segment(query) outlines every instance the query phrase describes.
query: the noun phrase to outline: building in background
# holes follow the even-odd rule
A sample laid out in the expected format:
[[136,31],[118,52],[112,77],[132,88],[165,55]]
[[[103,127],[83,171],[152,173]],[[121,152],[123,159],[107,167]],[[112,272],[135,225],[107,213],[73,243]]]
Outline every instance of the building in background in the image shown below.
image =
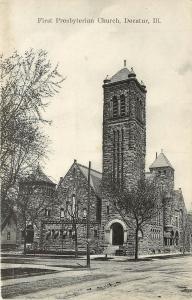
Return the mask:
[[1,225],[1,249],[4,250],[11,250],[16,249],[17,245],[17,220],[16,213],[13,211],[11,211],[4,219]]
[[17,227],[18,235],[18,243],[19,245],[23,244],[25,239],[27,244],[32,245],[40,245],[41,233],[41,227],[42,219],[51,217],[54,212],[55,205],[57,204],[56,193],[56,185],[42,170],[39,165],[38,165],[34,172],[26,178],[19,183],[19,194],[17,204],[17,210],[18,222]]

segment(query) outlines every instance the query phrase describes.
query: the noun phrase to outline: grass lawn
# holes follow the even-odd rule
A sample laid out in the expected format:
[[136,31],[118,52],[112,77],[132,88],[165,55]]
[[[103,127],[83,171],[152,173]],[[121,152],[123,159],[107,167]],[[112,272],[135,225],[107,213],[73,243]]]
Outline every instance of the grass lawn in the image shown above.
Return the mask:
[[39,275],[50,274],[59,271],[51,270],[36,268],[6,268],[1,270],[1,278],[2,280],[18,278],[30,276],[35,276]]

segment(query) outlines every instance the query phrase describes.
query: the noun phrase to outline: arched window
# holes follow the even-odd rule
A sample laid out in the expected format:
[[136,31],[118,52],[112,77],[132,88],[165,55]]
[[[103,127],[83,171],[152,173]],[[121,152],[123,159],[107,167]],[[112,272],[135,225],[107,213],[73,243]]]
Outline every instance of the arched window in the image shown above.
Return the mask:
[[120,114],[121,116],[125,116],[126,114],[125,98],[125,97],[126,96],[122,95],[120,97]]
[[143,122],[144,122],[144,110],[142,101],[140,99],[140,121]]
[[86,218],[87,216],[87,208],[83,208],[83,218]]
[[183,221],[183,211],[184,210],[180,209],[179,222],[179,223],[182,227]]
[[161,225],[161,212],[159,207],[156,209],[160,210],[157,212],[156,221],[157,226],[158,225]]
[[60,218],[64,218],[64,208],[61,207],[60,212]]
[[47,208],[45,208],[45,215],[46,217],[50,217],[51,215],[51,209]]
[[123,155],[124,151],[124,134],[123,127],[121,130],[119,127],[119,129],[115,131],[114,129],[113,134],[113,160],[112,164],[113,168],[113,181],[120,185],[119,186],[120,188],[123,184],[123,163],[124,159]]
[[78,206],[76,196],[74,193],[72,196],[72,215],[76,217],[78,217]]
[[137,97],[136,106],[136,117],[140,122],[144,122],[144,109],[142,101],[138,98]]
[[117,130],[117,182],[119,185],[120,181],[120,175],[121,177],[120,170],[120,132],[121,131]]
[[124,178],[124,131],[122,128],[121,133],[121,185],[123,188]]
[[11,235],[9,231],[7,233],[7,240],[10,240],[11,239]]
[[140,106],[139,108],[139,100],[137,97],[136,104],[136,117],[139,121],[139,114],[140,116],[139,110]]
[[113,112],[113,116],[114,118],[117,117],[118,117],[118,101],[117,97],[114,96],[113,99],[112,103],[113,102],[112,106],[113,104],[113,110],[112,108]]
[[113,181],[117,180],[116,179],[116,132],[114,129],[113,134]]
[[73,193],[72,198],[72,213],[76,212],[75,211],[75,209],[76,207],[75,208],[76,204],[75,193],[74,195]]

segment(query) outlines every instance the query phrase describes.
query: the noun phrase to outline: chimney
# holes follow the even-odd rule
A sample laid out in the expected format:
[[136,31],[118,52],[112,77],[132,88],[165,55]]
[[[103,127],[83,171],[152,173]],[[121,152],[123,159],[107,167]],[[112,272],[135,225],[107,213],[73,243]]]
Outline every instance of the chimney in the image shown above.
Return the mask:
[[126,66],[126,60],[124,60],[124,69]]
[[74,163],[78,162],[76,161],[78,160],[74,159]]
[[157,155],[158,155],[156,151],[156,158],[157,160]]

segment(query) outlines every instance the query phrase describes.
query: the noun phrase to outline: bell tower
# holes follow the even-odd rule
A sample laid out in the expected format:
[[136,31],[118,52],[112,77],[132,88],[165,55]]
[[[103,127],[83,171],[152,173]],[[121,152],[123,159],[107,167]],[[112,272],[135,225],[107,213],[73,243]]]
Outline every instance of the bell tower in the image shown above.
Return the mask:
[[146,115],[145,111],[146,103],[146,88],[142,81],[141,84],[137,79],[133,69],[128,70],[126,66],[126,61],[124,61],[124,67],[109,79],[108,77],[104,80],[103,89],[104,93],[103,114],[103,183],[112,181],[121,188],[132,188],[143,175],[144,177],[145,169],[146,139]]

